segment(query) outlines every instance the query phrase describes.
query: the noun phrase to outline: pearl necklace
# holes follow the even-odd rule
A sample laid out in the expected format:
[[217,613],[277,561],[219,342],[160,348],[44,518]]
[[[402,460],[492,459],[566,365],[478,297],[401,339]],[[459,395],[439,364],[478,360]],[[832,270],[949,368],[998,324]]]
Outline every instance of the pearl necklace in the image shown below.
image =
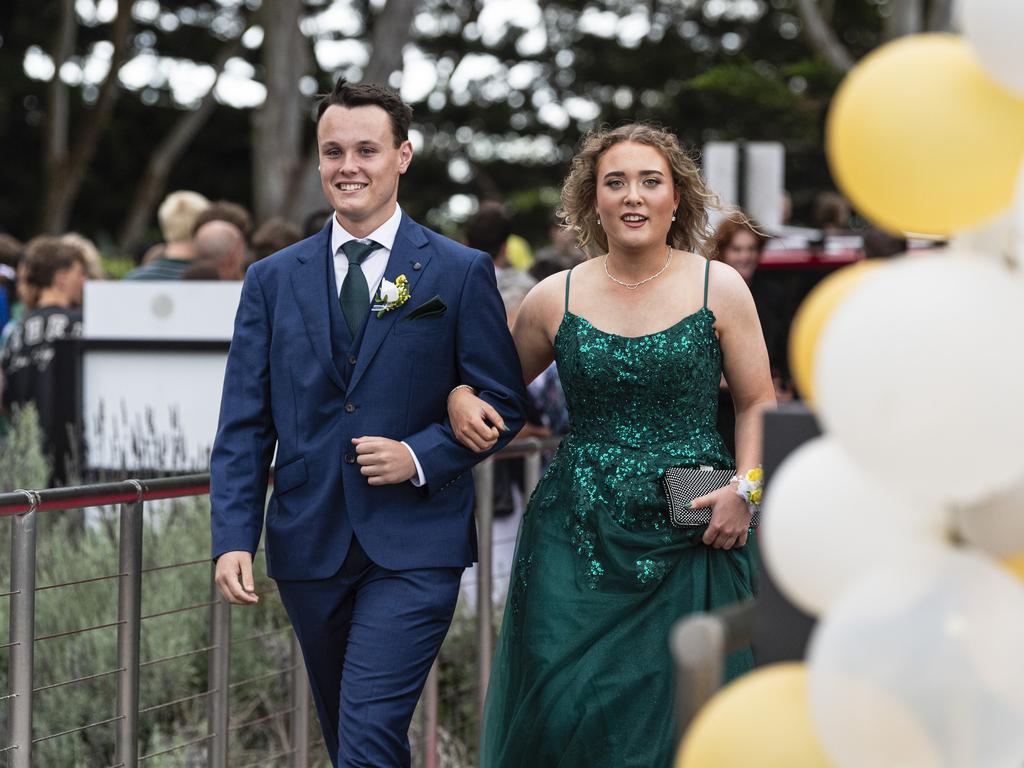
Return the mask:
[[611,274],[608,268],[608,256],[607,253],[603,261],[604,270],[609,279],[619,285],[624,287],[629,290],[636,290],[642,285],[653,280],[661,275],[668,268],[671,263],[673,255],[671,245],[668,250],[667,259],[664,265],[659,271],[648,277],[635,283],[627,283],[620,280]]

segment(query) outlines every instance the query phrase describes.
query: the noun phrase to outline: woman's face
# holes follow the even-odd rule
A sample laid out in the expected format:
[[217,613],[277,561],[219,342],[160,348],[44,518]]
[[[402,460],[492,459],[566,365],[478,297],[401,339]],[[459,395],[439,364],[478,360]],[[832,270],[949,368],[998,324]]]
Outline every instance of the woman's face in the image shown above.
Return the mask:
[[596,169],[596,206],[602,227],[607,236],[610,249],[639,250],[666,243],[674,212],[679,202],[679,195],[674,186],[668,161],[658,149],[642,143],[627,141],[615,144],[599,157]]
[[749,231],[741,229],[737,231],[723,250],[722,260],[736,270],[749,285],[759,264],[761,254],[758,247],[758,241],[755,235]]

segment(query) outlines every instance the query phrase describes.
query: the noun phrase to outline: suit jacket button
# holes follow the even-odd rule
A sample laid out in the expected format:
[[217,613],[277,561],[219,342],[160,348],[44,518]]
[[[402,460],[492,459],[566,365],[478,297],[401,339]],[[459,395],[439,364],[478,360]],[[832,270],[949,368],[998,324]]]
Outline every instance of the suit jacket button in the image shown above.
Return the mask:
[[417,261],[412,266],[414,271],[419,271],[422,267],[421,263]]
[[344,408],[347,413],[352,413],[356,410],[356,406],[352,403],[350,402],[345,404]]
[[344,456],[344,462],[348,464],[356,464],[356,456],[352,453],[346,453]]
[[348,364],[352,366],[355,366],[357,361],[357,357],[354,355],[350,355],[347,359]]

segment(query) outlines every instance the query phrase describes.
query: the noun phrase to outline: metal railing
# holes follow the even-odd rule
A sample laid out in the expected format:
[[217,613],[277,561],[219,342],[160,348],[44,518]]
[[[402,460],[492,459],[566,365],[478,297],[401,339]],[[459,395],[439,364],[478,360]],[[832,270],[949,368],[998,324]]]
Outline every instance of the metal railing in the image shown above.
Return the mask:
[[725,661],[728,654],[750,646],[753,640],[756,614],[756,601],[752,599],[708,613],[701,613],[681,619],[673,626],[670,636],[670,645],[676,670],[675,737],[677,742],[681,739],[698,712],[724,683]]
[[[204,565],[208,559],[143,567],[144,503],[209,494],[209,474],[149,480],[135,480],[39,491],[23,490],[0,494],[0,516],[12,517],[10,591],[0,595],[9,597],[9,643],[0,646],[9,650],[8,696],[9,711],[7,721],[8,744],[0,749],[12,768],[27,768],[33,764],[33,749],[41,743],[107,725],[114,726],[114,768],[134,768],[153,759],[205,744],[207,765],[216,768],[228,766],[229,738],[232,732],[279,718],[287,718],[287,749],[259,761],[284,760],[293,768],[307,768],[310,758],[310,696],[298,641],[291,635],[286,666],[258,677],[231,683],[232,646],[261,639],[261,634],[233,638],[230,606],[218,594],[210,564],[210,599],[143,616],[143,574]],[[118,573],[42,586],[36,586],[37,524],[41,512],[74,510],[119,505]],[[478,722],[485,698],[494,644],[493,581],[492,564],[494,459],[524,458],[524,496],[528,497],[539,480],[544,453],[556,447],[559,439],[520,440],[475,468],[479,554],[475,624],[477,632],[476,709]],[[117,621],[37,637],[36,593],[46,590],[117,579]],[[116,676],[116,715],[37,737],[33,729],[34,697],[41,691]],[[47,640],[116,628],[116,668],[38,687],[34,675],[36,645]],[[209,609],[209,640],[205,646],[147,661],[141,661],[142,624],[150,619]],[[204,698],[207,705],[206,733],[146,754],[139,755],[139,716]],[[204,653],[208,656],[207,680],[201,692],[140,708],[140,676],[144,668]],[[279,675],[289,675],[287,708],[240,723],[231,723],[231,690]],[[420,706],[419,764],[426,768],[439,768],[438,729],[441,696],[438,663],[433,665]],[[266,634],[291,630],[280,628]]]
[[[81,487],[0,494],[0,516],[12,516],[8,702],[8,745],[0,750],[13,768],[26,768],[33,764],[33,753],[38,744],[106,725],[114,726],[114,766],[132,768],[153,759],[205,743],[208,766],[227,766],[229,732],[254,723],[229,724],[229,676],[232,640],[230,607],[218,595],[210,568],[210,597],[199,602],[143,615],[143,574],[204,565],[209,559],[143,568],[144,506],[145,502],[208,494],[210,477],[204,474],[144,481],[132,480]],[[117,573],[38,587],[36,565],[38,516],[43,512],[115,505],[119,506],[118,566]],[[117,621],[37,636],[36,593],[109,580],[117,580]],[[32,726],[36,693],[111,676],[117,678],[115,715],[43,735],[36,735]],[[36,646],[44,641],[116,628],[116,668],[38,687],[34,678]],[[151,660],[141,661],[142,624],[153,619],[208,609],[210,638],[207,646]],[[145,754],[139,754],[139,720],[143,714],[205,698],[208,710],[206,734]],[[143,669],[204,653],[208,654],[208,680],[203,692],[140,708],[140,679]],[[309,698],[297,645],[292,641],[290,665],[292,695],[289,764],[296,767],[308,765]]]

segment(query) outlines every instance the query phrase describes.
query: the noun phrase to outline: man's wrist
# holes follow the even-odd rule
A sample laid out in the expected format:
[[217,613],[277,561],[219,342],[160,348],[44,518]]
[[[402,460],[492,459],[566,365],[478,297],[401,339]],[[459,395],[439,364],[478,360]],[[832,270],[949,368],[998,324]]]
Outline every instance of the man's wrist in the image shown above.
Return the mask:
[[409,444],[402,440],[401,443],[408,451],[414,466],[414,472],[408,480],[414,487],[422,487],[426,482],[425,475],[417,457],[415,452]]

